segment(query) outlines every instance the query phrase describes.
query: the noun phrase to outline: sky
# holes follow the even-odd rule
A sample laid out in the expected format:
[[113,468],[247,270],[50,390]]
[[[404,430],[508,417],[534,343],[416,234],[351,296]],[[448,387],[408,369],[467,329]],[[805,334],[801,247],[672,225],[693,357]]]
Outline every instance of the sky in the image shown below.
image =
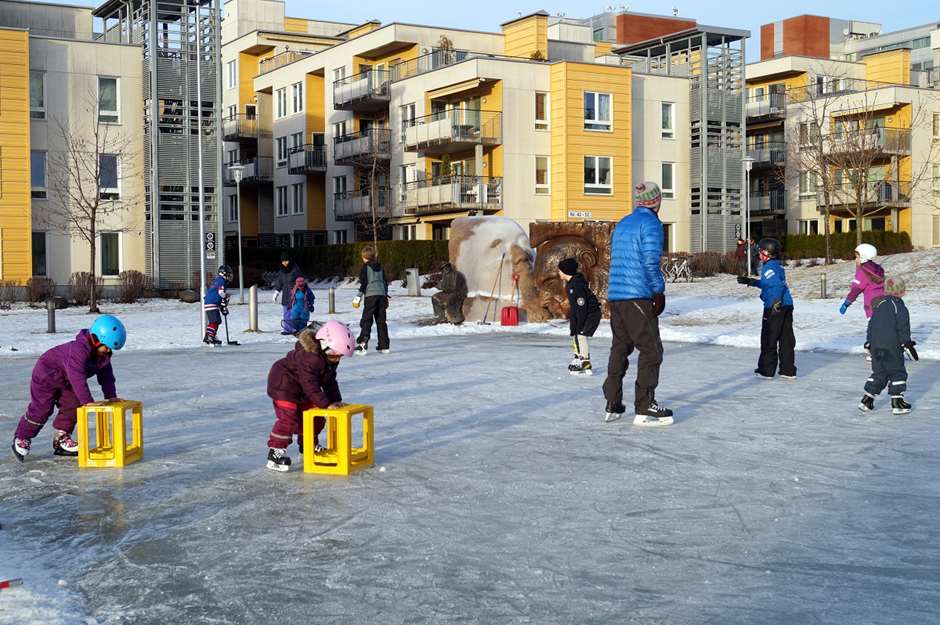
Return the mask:
[[[427,1],[393,2],[386,0],[359,0],[355,3],[323,2],[316,0],[287,0],[287,15],[292,16],[356,23],[376,19],[384,23],[396,21],[456,27],[475,30],[498,31],[500,23],[543,8],[551,14],[563,13],[569,17],[587,17],[611,7],[625,6],[631,11],[670,15],[675,7],[681,17],[691,17],[704,24],[751,30],[752,36],[748,43],[748,61],[759,60],[759,25],[801,14],[819,14],[837,18],[879,22],[884,32],[940,21],[940,7],[935,0],[898,0],[887,5],[881,0],[790,0],[783,2],[712,0],[687,1],[679,0],[649,0],[614,4],[592,3],[576,0],[477,0],[458,2]],[[69,4],[97,5],[101,3],[87,0],[62,0]]]

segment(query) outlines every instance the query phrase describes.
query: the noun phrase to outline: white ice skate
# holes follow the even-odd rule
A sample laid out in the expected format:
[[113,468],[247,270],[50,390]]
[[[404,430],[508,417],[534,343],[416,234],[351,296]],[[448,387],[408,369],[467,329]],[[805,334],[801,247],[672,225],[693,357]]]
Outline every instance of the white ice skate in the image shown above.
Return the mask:
[[53,454],[59,456],[73,457],[77,456],[79,447],[77,442],[66,432],[62,430],[56,430],[53,439]]
[[368,354],[368,349],[366,344],[361,343],[355,348],[354,355],[359,355],[363,356]]
[[589,359],[580,359],[580,358],[571,363],[568,368],[570,376],[589,376],[593,375],[592,365]]
[[386,348],[382,349],[377,349],[377,352],[383,354],[389,354],[391,353],[391,349],[389,348]]
[[268,469],[280,472],[285,472],[289,470],[291,463],[291,459],[287,454],[287,450],[278,448],[269,448],[266,466]]
[[633,425],[643,427],[655,427],[668,426],[674,423],[673,417],[656,417],[648,415],[635,415]]
[[20,462],[24,462],[25,458],[30,453],[31,441],[28,439],[14,438],[13,442],[11,446],[15,456]]
[[614,406],[608,404],[606,408],[605,418],[605,422],[608,423],[616,421],[622,418],[625,411],[625,407],[621,404]]

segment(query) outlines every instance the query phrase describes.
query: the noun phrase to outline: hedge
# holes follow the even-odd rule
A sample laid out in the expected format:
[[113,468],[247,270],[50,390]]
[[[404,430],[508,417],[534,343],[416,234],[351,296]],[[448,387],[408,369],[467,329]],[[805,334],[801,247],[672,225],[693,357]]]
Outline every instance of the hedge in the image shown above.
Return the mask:
[[[406,268],[416,267],[424,274],[436,269],[448,260],[448,242],[435,240],[379,241],[379,261],[383,266],[388,280],[404,278]],[[289,249],[290,258],[299,265],[307,276],[314,279],[341,276],[357,276],[362,263],[361,248],[372,244],[366,241],[348,244],[326,245]],[[261,284],[263,273],[273,271],[279,267],[281,254],[286,250],[274,248],[261,249],[244,249],[245,278],[246,284]]]
[[[825,235],[800,235],[792,234],[782,238],[785,256],[789,259],[825,258]],[[872,244],[878,249],[879,255],[903,253],[912,251],[913,247],[908,233],[904,232],[872,231],[864,231],[862,235],[863,242]],[[857,237],[855,231],[845,233],[834,233],[830,235],[832,258],[852,259],[854,255],[854,249],[857,245]]]

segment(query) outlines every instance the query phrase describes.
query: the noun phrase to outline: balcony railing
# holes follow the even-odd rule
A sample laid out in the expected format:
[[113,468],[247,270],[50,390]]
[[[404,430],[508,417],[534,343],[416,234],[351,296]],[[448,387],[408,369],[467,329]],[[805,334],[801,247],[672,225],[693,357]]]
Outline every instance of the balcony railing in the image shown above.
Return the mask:
[[375,159],[382,160],[389,160],[391,156],[391,130],[387,128],[379,128],[375,127],[355,133],[334,137],[334,160],[337,164],[344,165],[360,164],[367,165]]
[[784,118],[786,115],[786,93],[772,93],[760,96],[756,96],[747,100],[746,105],[746,114],[747,118],[756,120],[761,118],[766,119]]
[[334,194],[334,216],[336,220],[345,221],[352,221],[367,218],[371,218],[374,206],[377,217],[386,217],[390,215],[391,205],[390,199],[391,195],[388,187],[379,187],[373,197],[367,189]]
[[502,177],[448,176],[433,179],[408,182],[401,185],[400,202],[401,213],[407,215],[420,215],[454,211],[497,211],[502,209]]
[[317,173],[325,172],[327,168],[326,151],[324,145],[316,145],[306,144],[299,148],[293,149],[288,156],[288,168],[290,174],[295,175]]
[[785,163],[786,157],[786,144],[782,142],[772,142],[756,145],[748,150],[748,155],[754,159],[753,167],[758,167],[781,166]]
[[255,141],[261,136],[269,136],[269,133],[262,132],[260,124],[260,119],[256,116],[248,116],[241,114],[225,117],[222,124],[223,130],[223,140],[232,142],[239,141]]
[[751,214],[765,213],[782,214],[786,212],[786,192],[782,189],[777,189],[762,193],[750,194],[749,199],[749,210]]
[[471,57],[473,53],[465,50],[443,49],[436,49],[431,52],[410,60],[404,61],[393,66],[391,80],[396,81],[422,74],[463,61]]
[[272,71],[301,59],[311,56],[313,52],[287,50],[267,59],[262,59],[259,64],[259,76]]
[[[237,163],[242,166],[241,175],[241,185],[254,185],[273,181],[273,163],[271,157],[256,157],[243,160]],[[223,168],[223,183],[230,186],[237,184],[231,168],[232,162]]]
[[415,151],[427,154],[445,154],[470,149],[477,145],[490,146],[502,143],[502,112],[496,111],[455,108],[444,112],[440,112],[403,122],[403,143],[406,151]]
[[911,154],[911,129],[877,127],[869,129],[853,129],[835,132],[826,137],[825,148],[828,153],[863,152],[873,151],[888,154]]
[[370,69],[355,75],[335,81],[333,86],[334,108],[338,110],[349,110],[359,112],[374,112],[388,107],[390,99],[390,70],[384,70]]
[[[850,182],[836,185],[830,194],[830,207],[849,207],[861,205],[867,207],[901,207],[910,205],[911,187],[911,181],[885,180],[867,181],[860,189]],[[817,206],[825,206],[825,191],[820,186],[817,190]]]

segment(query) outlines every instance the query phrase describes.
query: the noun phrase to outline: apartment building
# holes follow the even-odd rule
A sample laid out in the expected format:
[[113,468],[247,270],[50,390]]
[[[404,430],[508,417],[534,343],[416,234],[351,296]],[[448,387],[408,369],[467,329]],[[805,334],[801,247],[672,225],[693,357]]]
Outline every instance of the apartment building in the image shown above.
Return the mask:
[[[940,59],[940,29],[933,25],[882,34],[880,25],[818,16],[801,16],[761,27],[761,61],[747,66],[747,150],[753,161],[750,183],[751,228],[758,235],[824,232],[825,213],[830,213],[830,231],[881,230],[909,232],[915,247],[940,246],[940,91],[934,64]],[[864,222],[857,223],[860,211]]]

